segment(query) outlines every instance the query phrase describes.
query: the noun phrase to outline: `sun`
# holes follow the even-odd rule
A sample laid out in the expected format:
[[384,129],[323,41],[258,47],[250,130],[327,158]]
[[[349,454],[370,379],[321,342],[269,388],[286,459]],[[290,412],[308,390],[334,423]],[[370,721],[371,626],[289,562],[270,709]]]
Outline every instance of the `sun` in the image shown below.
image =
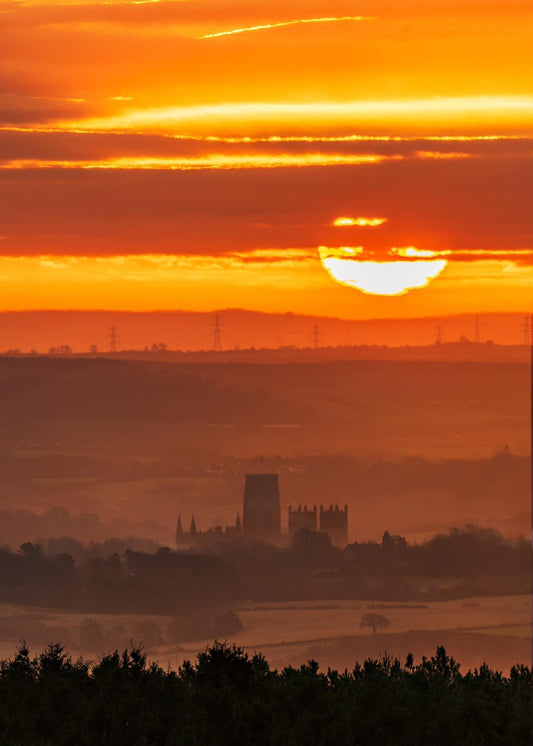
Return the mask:
[[347,247],[331,248],[323,246],[318,248],[321,264],[331,277],[340,284],[358,289],[363,293],[386,296],[403,295],[413,289],[425,287],[442,272],[448,263],[446,259],[426,257],[435,256],[434,252],[420,251],[413,248],[405,249],[391,249],[389,253],[394,259],[379,261],[372,259],[372,254],[361,247]]

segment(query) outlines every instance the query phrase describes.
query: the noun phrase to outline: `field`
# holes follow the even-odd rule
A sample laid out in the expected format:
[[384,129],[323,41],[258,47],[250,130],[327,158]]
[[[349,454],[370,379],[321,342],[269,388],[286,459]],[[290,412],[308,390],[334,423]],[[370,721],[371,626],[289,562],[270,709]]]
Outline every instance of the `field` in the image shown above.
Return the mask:
[[[529,596],[512,596],[414,604],[356,602],[322,602],[261,604],[243,603],[234,609],[244,625],[242,631],[230,636],[230,640],[250,651],[262,651],[273,666],[299,665],[314,657],[325,668],[331,666],[343,669],[369,656],[375,657],[386,651],[403,657],[412,651],[418,660],[422,655],[431,656],[440,643],[467,668],[479,666],[483,661],[500,670],[506,670],[515,662],[530,663],[531,602]],[[155,626],[164,633],[174,621],[171,617],[110,615],[91,614],[89,619],[100,627],[102,635],[101,646],[96,639],[85,650],[78,642],[73,645],[63,638],[72,654],[93,658],[123,641],[143,642],[151,659],[176,668],[185,659],[191,659],[213,641],[208,639],[185,643],[165,644],[150,643],[140,638],[140,631]],[[21,639],[27,638],[33,652],[47,644],[44,634],[67,635],[88,620],[87,616],[58,611],[0,604],[0,658],[9,657]],[[385,632],[372,633],[370,629],[360,626],[363,615],[368,613],[383,614],[391,623]],[[107,639],[106,630],[115,636],[115,640]]]
[[528,598],[523,596],[485,598],[413,604],[362,602],[310,602],[306,604],[255,604],[236,609],[245,629],[236,640],[241,644],[248,645],[268,640],[273,637],[287,642],[297,640],[310,640],[314,638],[331,638],[360,633],[360,618],[367,613],[376,613],[386,616],[390,621],[390,632],[401,633],[414,630],[450,630],[479,631],[483,629],[498,630],[511,626],[528,624],[531,618],[531,604]]
[[[485,660],[495,668],[506,669],[518,661],[530,662],[531,600],[528,596],[478,598],[420,604],[409,604],[362,602],[333,602],[298,604],[255,604],[236,609],[245,629],[234,637],[235,642],[250,650],[261,650],[273,665],[300,664],[313,657],[324,667],[330,666],[343,669],[368,656],[376,656],[385,651],[404,657],[410,651],[417,657],[433,655],[437,645],[442,644],[467,668],[478,666]],[[390,621],[390,627],[374,636],[370,629],[360,626],[363,615],[368,613],[382,614]]]
[[[134,360],[36,358],[0,359],[0,465],[3,477],[0,487],[0,510],[41,512],[61,506],[72,514],[95,513],[107,526],[92,526],[91,532],[68,526],[61,533],[85,541],[101,541],[111,536],[138,536],[171,545],[179,512],[186,526],[194,512],[199,528],[232,524],[242,504],[244,473],[268,470],[279,472],[284,520],[287,504],[337,502],[350,506],[350,541],[378,540],[385,529],[414,541],[468,523],[495,528],[512,537],[529,532],[530,524],[530,365],[508,362],[497,357],[491,362],[361,360],[271,363],[180,363]],[[58,534],[58,527],[43,528],[29,535],[14,528],[7,534],[0,525],[0,541],[16,547],[20,542]]]

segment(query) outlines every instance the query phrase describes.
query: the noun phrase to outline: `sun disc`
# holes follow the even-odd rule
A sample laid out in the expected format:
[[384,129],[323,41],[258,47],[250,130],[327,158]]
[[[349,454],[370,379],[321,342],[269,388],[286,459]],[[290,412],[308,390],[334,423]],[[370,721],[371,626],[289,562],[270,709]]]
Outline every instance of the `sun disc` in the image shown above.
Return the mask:
[[331,277],[340,284],[357,289],[364,293],[389,296],[402,295],[413,289],[425,287],[444,270],[448,261],[444,259],[426,260],[415,260],[373,261],[359,258],[356,253],[340,252],[336,249],[336,255],[331,255],[325,247],[320,247],[319,252],[321,263]]

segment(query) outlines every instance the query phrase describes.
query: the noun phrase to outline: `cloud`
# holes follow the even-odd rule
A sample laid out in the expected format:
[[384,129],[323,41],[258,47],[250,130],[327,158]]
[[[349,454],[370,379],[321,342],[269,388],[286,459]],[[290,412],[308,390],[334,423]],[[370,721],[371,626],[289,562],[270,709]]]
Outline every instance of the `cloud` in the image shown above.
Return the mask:
[[238,35],[244,33],[278,29],[293,26],[311,24],[323,24],[345,22],[358,22],[375,20],[375,17],[363,16],[342,16],[338,17],[322,17],[298,19],[264,24],[206,34],[198,38],[201,39],[211,39],[228,36]]
[[[437,142],[428,157],[420,157],[420,140],[409,140],[380,141],[373,138],[352,140],[313,142],[286,140],[264,140],[248,138],[177,137],[162,135],[140,135],[132,131],[127,133],[45,130],[22,127],[0,127],[0,144],[5,157],[0,162],[0,170],[60,169],[145,171],[178,170],[215,170],[320,167],[346,167],[362,165],[376,165],[404,160],[457,161],[471,159],[528,159],[532,141],[526,139],[496,140],[463,142],[464,152],[458,152],[451,141]],[[332,223],[337,227],[375,227],[387,221],[379,217],[351,217],[347,215],[336,218]]]
[[[367,249],[380,253],[392,247],[414,246],[426,251],[512,251],[531,247],[530,193],[523,186],[533,180],[533,162],[526,156],[507,158],[505,149],[510,144],[488,143],[479,147],[504,149],[482,158],[462,160],[385,160],[377,164],[267,169],[209,169],[188,171],[43,169],[0,170],[0,219],[3,253],[101,254],[172,253],[220,254],[252,248],[259,249],[364,243]],[[70,158],[75,159],[85,146],[73,135],[67,144],[51,136],[52,143],[38,137],[31,143],[31,157],[49,158],[48,151],[68,149]],[[387,216],[387,222],[377,228],[340,228],[330,225],[336,216]],[[113,134],[89,140],[90,148],[113,150]],[[127,147],[133,151],[144,146],[132,136]],[[20,151],[29,145],[24,139],[16,145]],[[8,144],[15,149],[16,135]],[[159,148],[157,138],[150,145]],[[516,261],[530,261],[526,255]],[[7,143],[0,140],[3,152]]]
[[[323,1],[281,3],[260,0],[177,2],[38,2],[27,0],[23,3],[0,3],[2,30],[2,65],[8,69],[7,80],[21,74],[30,81],[39,76],[39,86],[30,86],[32,95],[54,98],[83,98],[95,104],[91,119],[107,121],[114,116],[123,117],[134,108],[145,113],[168,109],[169,104],[179,103],[181,108],[252,102],[260,89],[265,104],[302,106],[310,102],[350,104],[357,79],[357,103],[387,105],[386,98],[427,102],[423,110],[376,112],[371,123],[378,126],[374,134],[421,132],[480,131],[484,133],[525,131],[532,123],[528,111],[510,106],[501,92],[528,92],[531,69],[523,60],[527,58],[526,5],[511,1],[503,10],[489,3],[483,7],[484,22],[480,28],[478,15],[453,2],[446,5],[412,0],[397,7],[392,3],[364,0],[356,12],[380,16],[377,22],[357,25],[358,45],[353,45],[353,22],[318,22],[325,14]],[[292,114],[276,111],[249,127],[238,106],[235,117],[207,123],[212,134],[302,134],[302,127],[291,127]],[[370,115],[354,107],[337,118],[326,113],[328,134],[368,131]],[[267,28],[299,23],[294,33],[241,33],[237,44],[198,42],[197,36],[258,27]],[[483,93],[495,95],[493,110],[481,112],[476,103],[466,112],[455,99],[476,100],[483,79]],[[48,111],[35,110],[33,119],[11,107],[4,122],[51,122]],[[353,2],[332,0],[327,6],[328,18],[353,17]],[[304,114],[305,133],[311,136],[321,134],[322,113],[315,118],[295,108],[294,115]],[[54,122],[87,120],[89,116],[66,112]],[[450,94],[436,111],[435,90]],[[435,23],[445,13],[454,23]],[[211,108],[196,131],[201,130],[213,112]],[[14,80],[7,93],[15,93],[19,84]],[[183,134],[182,119],[173,128]]]
[[523,248],[511,249],[507,248],[493,249],[453,249],[430,250],[412,246],[406,247],[384,247],[377,251],[360,246],[352,247],[345,246],[339,247],[321,246],[317,249],[322,259],[354,259],[365,262],[383,262],[391,264],[395,262],[401,263],[406,261],[415,263],[424,260],[434,260],[443,259],[455,262],[476,262],[499,261],[508,264],[517,265],[521,263],[533,264],[533,248]]
[[[43,124],[60,120],[65,121],[93,115],[95,110],[94,105],[82,98],[56,95],[36,95],[39,90],[37,86],[32,89],[28,89],[23,81],[15,84],[14,89],[10,92],[0,93],[0,126],[18,126],[24,128],[36,122]],[[18,92],[15,88],[20,88],[23,92]],[[3,84],[3,88],[7,89],[7,84]]]
[[241,261],[246,264],[253,263],[263,264],[264,263],[277,263],[288,264],[294,266],[304,261],[315,260],[316,256],[316,252],[312,249],[292,248],[278,249],[254,249],[246,251],[237,251],[231,252],[226,255],[229,258]]
[[447,152],[433,150],[435,151],[416,151],[414,157],[422,159],[442,160],[471,158],[478,157],[476,154],[466,152],[446,151]]
[[484,95],[442,98],[347,101],[328,102],[320,101],[299,103],[285,102],[229,102],[184,106],[171,106],[149,109],[131,109],[119,115],[64,123],[65,130],[73,126],[78,130],[178,134],[186,128],[188,135],[197,132],[219,134],[231,129],[235,134],[244,131],[252,134],[277,128],[285,135],[301,133],[302,129],[319,129],[323,135],[340,127],[353,129],[359,127],[366,128],[370,125],[378,129],[395,124],[401,129],[408,125],[413,129],[413,118],[416,118],[416,129],[455,120],[466,121],[475,116],[478,134],[488,134],[481,131],[489,126],[492,132],[505,121],[519,120],[523,126],[533,122],[533,96],[489,96]]
[[387,222],[387,218],[377,218],[359,217],[355,218],[349,217],[339,217],[334,220],[332,224],[337,227],[351,227],[355,226],[360,227],[376,227],[382,225]]
[[0,170],[64,169],[137,171],[141,170],[158,171],[226,170],[318,167],[367,165],[378,164],[386,160],[396,160],[402,157],[370,154],[309,153],[299,154],[282,153],[274,154],[236,154],[234,155],[213,153],[202,157],[161,158],[153,157],[120,157],[92,161],[28,159],[0,161]]
[[[515,266],[522,264],[533,265],[533,248],[503,248],[497,249],[457,249],[452,252],[447,252],[455,262],[475,262],[498,261],[511,264]],[[438,252],[435,254],[444,256],[445,252]]]

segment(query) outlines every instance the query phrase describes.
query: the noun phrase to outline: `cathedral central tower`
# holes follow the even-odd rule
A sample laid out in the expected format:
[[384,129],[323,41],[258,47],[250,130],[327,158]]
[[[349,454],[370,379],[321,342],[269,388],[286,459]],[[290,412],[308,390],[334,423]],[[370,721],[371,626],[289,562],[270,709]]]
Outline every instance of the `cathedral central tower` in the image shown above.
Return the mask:
[[280,497],[278,474],[246,474],[245,481],[245,487],[243,517],[243,532],[250,537],[265,540],[277,539],[281,532]]

